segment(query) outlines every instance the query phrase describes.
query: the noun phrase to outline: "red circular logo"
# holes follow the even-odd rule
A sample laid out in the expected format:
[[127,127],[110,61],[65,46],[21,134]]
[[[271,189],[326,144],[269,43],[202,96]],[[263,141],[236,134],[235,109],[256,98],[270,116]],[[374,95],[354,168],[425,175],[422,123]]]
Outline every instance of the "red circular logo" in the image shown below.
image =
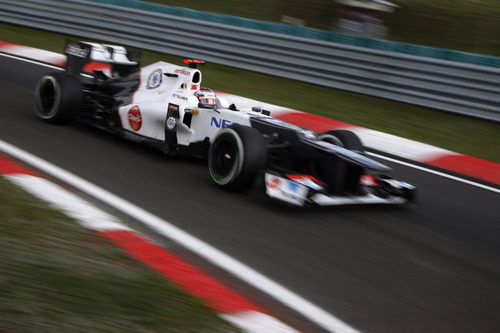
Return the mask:
[[133,106],[128,112],[128,118],[130,127],[135,131],[137,131],[141,128],[142,124],[142,118],[139,107],[137,106]]

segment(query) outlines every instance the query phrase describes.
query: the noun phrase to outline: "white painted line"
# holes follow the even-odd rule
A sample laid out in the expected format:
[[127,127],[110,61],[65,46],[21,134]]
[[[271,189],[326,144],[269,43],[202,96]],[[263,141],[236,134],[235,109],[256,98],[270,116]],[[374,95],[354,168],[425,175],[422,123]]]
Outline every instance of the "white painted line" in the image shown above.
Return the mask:
[[433,159],[438,157],[454,155],[458,155],[457,153],[441,148],[427,144],[378,131],[361,127],[350,129],[353,131],[360,137],[362,142],[367,146],[376,150],[383,151],[396,156],[416,161],[424,161]]
[[240,262],[203,241],[191,235],[170,223],[119,197],[71,173],[0,139],[0,150],[35,167],[40,170],[84,192],[134,218],[153,229],[159,234],[169,238],[202,257],[236,276],[247,283],[273,297],[329,332],[359,332],[349,325],[326,311],[246,265]]
[[436,175],[453,180],[473,186],[490,191],[496,193],[500,193],[500,189],[468,180],[455,176],[451,175],[424,167],[416,165],[385,156],[370,152],[366,153],[370,155],[382,159],[405,166]]
[[0,51],[11,54],[17,55],[25,58],[36,59],[44,59],[45,62],[52,63],[56,63],[67,60],[65,56],[59,53],[54,52],[27,46],[8,43],[0,45]]
[[92,204],[76,195],[71,193],[57,185],[43,178],[25,174],[12,174],[8,175],[4,175],[5,178],[37,197],[49,203],[54,207],[59,209],[85,227],[97,231],[114,231],[118,230],[131,231],[131,229],[119,222],[117,218],[97,208]]
[[[120,223],[115,217],[104,212],[85,200],[71,193],[59,186],[43,178],[26,174],[9,174],[3,176],[14,184],[22,188],[36,197],[47,202],[52,206],[60,210],[84,227],[97,231],[134,231],[134,230]],[[244,311],[239,313],[229,314],[219,314],[220,317],[238,327],[249,333],[258,333],[262,332],[271,333],[298,333],[300,332],[290,327],[273,317],[266,314],[254,311]]]
[[298,333],[300,332],[284,324],[275,318],[271,316],[259,312],[253,311],[247,311],[233,314],[223,314],[219,316],[232,324],[245,330],[245,332],[254,333],[272,333]]
[[23,61],[29,63],[35,64],[50,68],[58,70],[64,70],[60,67],[56,66],[45,63],[39,61],[27,59],[19,56],[4,53],[0,53],[0,57],[1,56],[18,60]]
[[[0,50],[0,56],[4,56],[5,57],[14,59],[38,65],[49,68],[55,69],[61,71],[65,70],[64,69],[64,68],[52,65],[42,62],[36,60],[32,60],[21,57],[14,55],[3,53],[2,54]],[[93,78],[93,76],[89,74],[84,73],[80,73],[80,75],[89,78]]]

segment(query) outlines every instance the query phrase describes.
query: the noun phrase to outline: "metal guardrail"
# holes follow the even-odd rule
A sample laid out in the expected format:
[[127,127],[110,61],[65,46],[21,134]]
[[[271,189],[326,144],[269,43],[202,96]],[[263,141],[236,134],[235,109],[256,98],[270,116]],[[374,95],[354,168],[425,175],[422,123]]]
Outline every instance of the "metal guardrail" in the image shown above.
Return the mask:
[[197,58],[220,64],[356,92],[499,122],[500,118],[500,69],[465,64],[344,45],[209,22],[81,0],[20,0],[14,1],[0,0],[0,21],[53,31],[61,33],[102,40],[181,56]]
[[485,55],[453,50],[379,39],[330,31],[323,30],[307,27],[252,19],[217,13],[165,5],[148,1],[138,0],[85,0],[93,2],[103,3],[170,15],[178,17],[182,17],[216,23],[220,23],[240,27],[306,38],[347,45],[417,56],[427,57],[455,62],[459,62],[476,65],[500,68],[500,57]]

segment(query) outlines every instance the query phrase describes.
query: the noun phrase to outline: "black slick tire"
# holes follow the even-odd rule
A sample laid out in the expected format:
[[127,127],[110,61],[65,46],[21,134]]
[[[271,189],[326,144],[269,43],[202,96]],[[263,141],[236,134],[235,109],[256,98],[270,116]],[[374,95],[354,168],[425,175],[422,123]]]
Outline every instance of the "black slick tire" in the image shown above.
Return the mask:
[[358,152],[364,152],[364,148],[362,143],[358,136],[354,133],[352,131],[339,129],[341,130],[333,130],[327,131],[319,135],[318,139],[340,146],[344,148]]
[[[318,168],[320,178],[328,184],[329,192],[337,195],[354,194],[358,194],[359,190],[360,178],[363,172],[362,168],[348,163],[339,158],[332,158],[318,161]],[[357,135],[351,131],[347,130],[331,130],[323,133],[318,136],[319,139],[355,152],[363,154],[364,150],[363,144]]]
[[59,72],[45,75],[41,77],[36,87],[34,94],[34,98],[35,110],[38,117],[44,121],[56,124],[66,124],[70,122],[81,109],[83,98],[83,94],[81,84],[78,78],[72,75],[65,73]]
[[265,143],[260,132],[253,128],[245,126],[233,125],[225,128],[220,131],[209,149],[208,164],[210,175],[215,184],[221,187],[233,190],[243,190],[251,187],[258,173],[265,167],[266,157]]

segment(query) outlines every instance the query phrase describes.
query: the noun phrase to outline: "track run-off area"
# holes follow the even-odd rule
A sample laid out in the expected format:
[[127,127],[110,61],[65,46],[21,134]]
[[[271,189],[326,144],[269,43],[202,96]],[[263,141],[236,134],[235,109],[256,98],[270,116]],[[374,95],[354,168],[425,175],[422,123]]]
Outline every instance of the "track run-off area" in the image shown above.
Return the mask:
[[[496,332],[500,327],[500,319],[497,314],[500,303],[500,238],[500,197],[498,186],[436,171],[419,165],[378,154],[371,154],[393,168],[396,177],[418,186],[417,202],[402,206],[339,207],[316,209],[294,208],[270,201],[259,189],[239,194],[219,190],[211,183],[205,163],[191,159],[169,158],[156,151],[78,124],[66,127],[49,125],[39,121],[34,114],[32,96],[35,85],[41,75],[56,70],[49,66],[0,55],[0,139],[55,165],[116,196],[204,242],[276,284],[265,286],[263,280],[255,280],[255,276],[229,271],[214,258],[207,258],[150,225],[145,224],[138,217],[98,197],[90,198],[162,246],[192,262],[273,313],[286,319],[291,325],[304,332],[341,331],[348,327],[367,332],[431,331],[436,332]],[[323,320],[337,318],[348,326],[329,327],[307,310],[309,305],[322,310]],[[292,300],[271,292],[283,288],[300,298]],[[86,190],[49,174],[78,193]]]

